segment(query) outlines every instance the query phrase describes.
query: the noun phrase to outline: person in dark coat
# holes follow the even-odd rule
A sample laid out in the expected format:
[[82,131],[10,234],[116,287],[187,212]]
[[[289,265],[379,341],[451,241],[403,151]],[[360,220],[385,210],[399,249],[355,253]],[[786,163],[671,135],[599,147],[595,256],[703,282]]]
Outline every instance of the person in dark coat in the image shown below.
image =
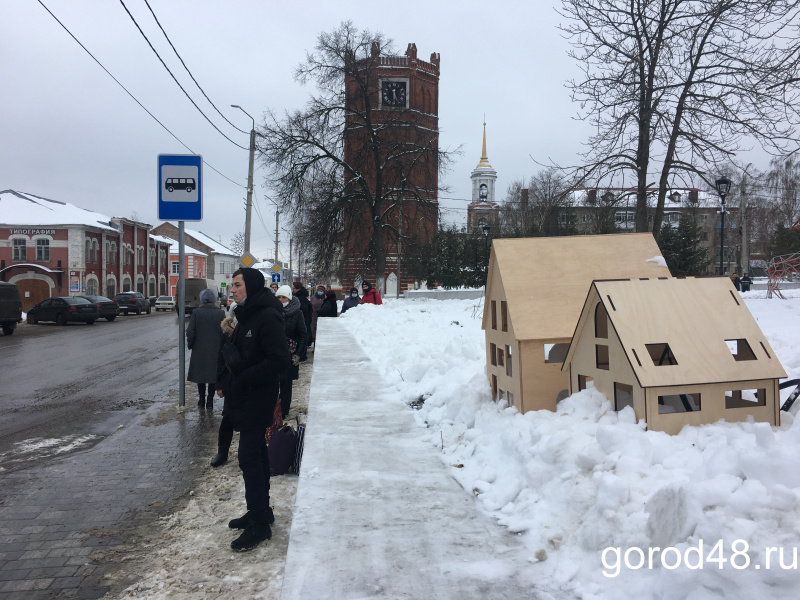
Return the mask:
[[316,331],[318,312],[324,301],[326,290],[325,285],[319,285],[316,289],[314,296],[309,300],[312,308],[311,333],[311,345],[313,346],[316,340]]
[[350,295],[344,300],[341,312],[343,314],[349,309],[358,306],[360,302],[359,294],[358,293],[358,289],[354,287],[350,291]]
[[300,362],[303,362],[307,360],[307,348],[311,341],[311,331],[312,309],[309,299],[309,294],[307,289],[298,281],[293,282],[293,296],[299,299],[307,334],[307,343],[300,357]]
[[[187,380],[197,384],[199,396],[198,407],[202,408],[213,409],[213,402],[215,386],[217,379],[217,363],[222,337],[220,323],[225,317],[224,311],[216,305],[217,295],[212,289],[205,289],[200,294],[201,305],[191,313],[190,321],[186,333],[187,347],[192,351],[190,359]],[[208,392],[206,398],[206,389],[208,385]]]
[[293,297],[291,289],[287,284],[277,290],[276,295],[284,308],[284,330],[290,349],[292,364],[288,372],[281,377],[279,394],[283,419],[287,418],[291,405],[293,381],[299,379],[299,368],[300,358],[305,351],[307,340],[307,332],[299,298]]
[[748,273],[744,273],[744,276],[740,280],[741,292],[748,292],[752,284],[752,280],[749,276]]
[[243,533],[230,544],[234,551],[246,551],[257,547],[260,542],[271,537],[270,524],[274,522],[273,510],[269,505],[269,486],[270,468],[265,432],[272,420],[278,398],[280,378],[289,368],[291,361],[283,325],[283,308],[276,296],[266,289],[263,274],[256,269],[242,268],[233,273],[231,289],[234,299],[238,304],[234,311],[237,324],[230,341],[222,346],[221,352],[224,366],[218,373],[218,395],[226,397],[223,416],[228,416],[234,428],[240,432],[238,454],[238,460],[244,481],[247,514],[229,522],[230,529],[244,529]]
[[338,317],[338,309],[335,290],[328,290],[323,303],[318,311],[318,317]]
[[362,286],[363,296],[361,300],[361,304],[369,304],[382,305],[382,299],[376,289],[372,287],[369,281],[363,281]]
[[[223,404],[223,414],[218,433],[218,451],[209,464],[215,468],[223,464],[227,461],[234,434],[234,429],[230,417],[228,416],[229,412]],[[224,318],[220,325],[223,344],[231,341],[236,323],[233,316]],[[224,368],[224,361],[220,353],[218,361],[218,371]],[[235,302],[232,307],[236,307]]]

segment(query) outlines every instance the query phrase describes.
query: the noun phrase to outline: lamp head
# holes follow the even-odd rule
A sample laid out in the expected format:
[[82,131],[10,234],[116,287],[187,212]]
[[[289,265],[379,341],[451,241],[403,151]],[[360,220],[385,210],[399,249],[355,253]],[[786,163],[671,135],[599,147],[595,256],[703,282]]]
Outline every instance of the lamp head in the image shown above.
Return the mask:
[[491,229],[490,225],[487,223],[483,225],[482,229],[484,237],[488,237],[490,233]]
[[716,188],[720,196],[725,196],[729,193],[731,185],[731,181],[724,175],[716,180]]

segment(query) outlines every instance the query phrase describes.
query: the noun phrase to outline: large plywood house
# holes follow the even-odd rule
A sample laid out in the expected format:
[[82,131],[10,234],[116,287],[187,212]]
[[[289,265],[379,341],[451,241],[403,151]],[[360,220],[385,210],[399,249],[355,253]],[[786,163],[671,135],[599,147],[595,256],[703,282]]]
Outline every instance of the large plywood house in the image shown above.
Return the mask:
[[498,239],[493,241],[488,273],[482,326],[486,341],[487,374],[495,399],[505,399],[522,412],[542,409],[555,410],[557,401],[569,394],[569,377],[561,368],[589,289],[594,279],[614,279],[671,277],[651,233],[628,234],[538,238]]
[[779,425],[780,396],[778,379],[787,376],[774,352],[728,277],[703,279],[593,281],[586,298],[562,369],[569,374],[570,394],[592,386],[613,402],[617,411],[631,405],[638,420],[645,420],[649,429],[675,434],[685,425],[699,425],[724,420],[737,423],[751,417],[758,421]]

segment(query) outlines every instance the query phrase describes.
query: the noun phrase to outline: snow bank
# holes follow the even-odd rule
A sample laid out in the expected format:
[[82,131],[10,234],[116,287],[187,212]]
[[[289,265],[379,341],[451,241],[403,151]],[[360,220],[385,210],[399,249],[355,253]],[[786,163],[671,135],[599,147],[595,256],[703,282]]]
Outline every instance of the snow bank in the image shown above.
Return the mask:
[[[796,554],[800,541],[800,426],[787,414],[780,429],[759,423],[719,424],[686,428],[677,436],[643,430],[630,408],[615,413],[610,402],[592,388],[560,401],[557,412],[539,411],[520,414],[515,408],[493,403],[485,373],[484,335],[480,328],[481,307],[473,300],[388,301],[382,306],[363,305],[341,317],[380,369],[401,410],[401,402],[415,407],[422,439],[438,451],[464,489],[475,496],[480,507],[524,539],[543,586],[571,591],[580,597],[596,599],[641,598],[795,598],[798,573]],[[800,377],[800,293],[787,300],[768,300],[754,291],[743,296],[791,378]]]

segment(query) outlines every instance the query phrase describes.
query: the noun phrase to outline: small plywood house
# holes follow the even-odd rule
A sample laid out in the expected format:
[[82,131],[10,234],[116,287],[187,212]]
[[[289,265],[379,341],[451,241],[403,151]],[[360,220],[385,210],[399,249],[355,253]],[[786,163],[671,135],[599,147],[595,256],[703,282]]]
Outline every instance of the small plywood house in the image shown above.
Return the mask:
[[671,277],[651,233],[537,238],[497,239],[493,241],[488,273],[482,326],[486,341],[487,374],[495,400],[506,399],[521,412],[543,409],[555,410],[557,401],[569,394],[569,378],[561,367],[592,280],[609,278]]
[[631,405],[638,420],[644,419],[649,429],[676,435],[684,425],[699,425],[724,420],[732,422],[744,421],[748,417],[775,425],[779,424],[780,396],[778,379],[787,376],[755,320],[728,278],[611,281],[593,281],[584,304],[562,369],[569,374],[570,394],[592,386],[613,402],[617,411]]

